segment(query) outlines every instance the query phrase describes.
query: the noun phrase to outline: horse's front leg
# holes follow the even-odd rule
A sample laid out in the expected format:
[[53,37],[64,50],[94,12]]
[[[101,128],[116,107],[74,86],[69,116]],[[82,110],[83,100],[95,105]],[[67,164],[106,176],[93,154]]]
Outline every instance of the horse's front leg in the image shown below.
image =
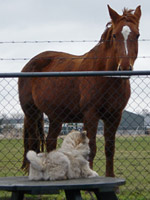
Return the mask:
[[106,164],[106,176],[109,177],[113,177],[115,176],[114,171],[114,162],[115,146],[115,135],[120,122],[121,116],[121,114],[118,115],[116,116],[117,115],[113,116],[113,115],[104,120],[104,132],[105,144],[105,148]]
[[61,131],[62,125],[62,123],[54,121],[51,121],[50,124],[48,135],[46,139],[46,146],[47,152],[49,152],[55,149],[56,149],[57,143],[57,138]]
[[98,123],[99,119],[91,112],[87,112],[84,118],[84,130],[88,131],[87,132],[87,136],[89,139],[90,154],[89,157],[90,167],[93,168],[93,161],[96,154],[96,138]]

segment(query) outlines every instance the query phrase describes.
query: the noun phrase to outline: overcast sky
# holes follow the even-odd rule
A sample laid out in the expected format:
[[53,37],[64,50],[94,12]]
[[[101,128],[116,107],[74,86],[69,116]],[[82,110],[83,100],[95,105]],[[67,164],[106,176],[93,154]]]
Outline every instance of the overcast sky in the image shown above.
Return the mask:
[[[122,9],[126,7],[134,10],[138,5],[141,5],[142,13],[140,24],[140,40],[146,39],[150,39],[150,1],[146,0],[141,1],[139,0],[124,0],[120,1],[116,0],[0,0],[0,42],[11,41],[46,41],[81,40],[99,40],[105,28],[106,23],[110,21],[110,18],[108,13],[107,4],[109,5],[120,14],[122,14]],[[42,51],[51,50],[63,51],[74,54],[82,54],[90,50],[97,43],[92,43],[56,43],[24,44],[14,44],[0,43],[0,58],[6,59],[17,58],[31,58]],[[134,70],[150,70],[150,58],[142,58],[150,56],[149,45],[150,47],[150,41],[139,41],[139,57],[134,66]],[[0,60],[0,72],[20,72],[27,61]]]

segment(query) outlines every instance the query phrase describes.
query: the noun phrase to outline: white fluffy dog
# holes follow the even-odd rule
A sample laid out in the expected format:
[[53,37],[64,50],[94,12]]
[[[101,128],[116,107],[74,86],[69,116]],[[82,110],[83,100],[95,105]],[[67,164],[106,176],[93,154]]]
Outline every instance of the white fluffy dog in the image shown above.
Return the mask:
[[65,138],[60,148],[49,153],[41,153],[37,154],[37,153],[31,150],[27,153],[27,159],[28,159],[30,163],[29,174],[29,179],[32,180],[60,180],[77,178],[86,177],[84,178],[89,178],[98,176],[98,174],[89,167],[88,156],[90,152],[89,145],[89,140],[86,135],[86,131],[81,132],[77,131],[71,131]]

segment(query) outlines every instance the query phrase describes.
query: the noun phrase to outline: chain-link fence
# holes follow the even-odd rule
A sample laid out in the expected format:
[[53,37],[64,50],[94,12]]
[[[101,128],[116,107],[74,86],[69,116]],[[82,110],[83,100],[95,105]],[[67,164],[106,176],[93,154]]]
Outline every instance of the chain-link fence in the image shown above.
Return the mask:
[[[126,185],[121,187],[118,196],[120,200],[150,200],[150,120],[150,74],[147,72],[134,74],[134,72],[129,72],[128,77],[130,74],[131,96],[123,112],[121,121],[116,134],[116,143],[114,163],[115,173],[116,177],[122,177],[126,179]],[[9,74],[1,75],[0,82],[0,170],[0,177],[9,176],[20,176],[25,175],[24,171],[21,168],[23,157],[23,153],[24,149],[23,144],[23,125],[24,115],[20,106],[18,95],[18,80],[19,72],[16,76]],[[103,123],[100,119],[98,126],[97,133],[97,152],[94,161],[94,169],[99,173],[100,177],[105,175],[105,161],[104,146],[103,127]],[[73,129],[77,129],[79,130],[83,128],[83,123],[69,122],[71,123],[63,123],[62,127],[61,134],[58,138],[58,145],[69,131]],[[115,80],[114,84],[118,84],[118,80],[127,80],[127,75],[120,72],[118,73],[116,78],[116,73],[112,74],[102,74],[99,76],[93,73],[92,78],[109,78],[110,84],[112,79]],[[44,199],[64,199],[65,197],[62,191],[58,196],[40,196],[35,198]],[[48,118],[44,114],[44,128],[45,136],[47,136],[49,124]],[[9,192],[0,192],[0,199],[9,199],[10,195]],[[61,98],[63,101],[67,99],[68,104],[72,104],[69,99],[69,88],[68,89],[68,94],[64,94],[64,97]],[[80,74],[75,74],[74,79],[79,79],[78,75],[84,79],[86,79],[89,73],[84,77]],[[84,193],[84,199],[93,199],[90,195]],[[106,103],[113,104],[112,100],[105,98]],[[113,85],[114,90],[113,93],[120,95]],[[65,79],[69,79],[70,75],[65,74]],[[33,199],[33,196],[26,196],[27,199]],[[63,112],[67,112],[64,107],[61,114],[63,116]],[[47,103],[47,109],[49,109],[49,103]],[[125,77],[117,76],[122,74]],[[25,78],[29,80],[29,77]],[[57,77],[58,80],[61,77]],[[117,102],[117,99],[113,100]],[[90,116],[92,119],[94,116]],[[48,77],[52,79],[53,77]],[[58,97],[59,93],[57,93]]]

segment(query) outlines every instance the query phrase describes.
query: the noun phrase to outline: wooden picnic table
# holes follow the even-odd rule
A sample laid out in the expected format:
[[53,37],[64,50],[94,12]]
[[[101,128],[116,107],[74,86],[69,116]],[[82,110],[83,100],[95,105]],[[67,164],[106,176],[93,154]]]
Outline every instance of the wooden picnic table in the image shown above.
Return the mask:
[[24,196],[24,194],[32,194],[36,195],[41,194],[59,194],[59,190],[64,190],[66,195],[66,199],[69,200],[82,200],[81,194],[80,191],[82,190],[89,191],[93,191],[95,194],[98,200],[118,200],[118,199],[115,193],[116,188],[120,186],[125,184],[125,179],[106,177],[100,177],[85,179],[74,179],[70,180],[54,181],[31,181],[26,177],[1,177],[0,180],[0,190],[12,192],[11,200],[23,200]]

